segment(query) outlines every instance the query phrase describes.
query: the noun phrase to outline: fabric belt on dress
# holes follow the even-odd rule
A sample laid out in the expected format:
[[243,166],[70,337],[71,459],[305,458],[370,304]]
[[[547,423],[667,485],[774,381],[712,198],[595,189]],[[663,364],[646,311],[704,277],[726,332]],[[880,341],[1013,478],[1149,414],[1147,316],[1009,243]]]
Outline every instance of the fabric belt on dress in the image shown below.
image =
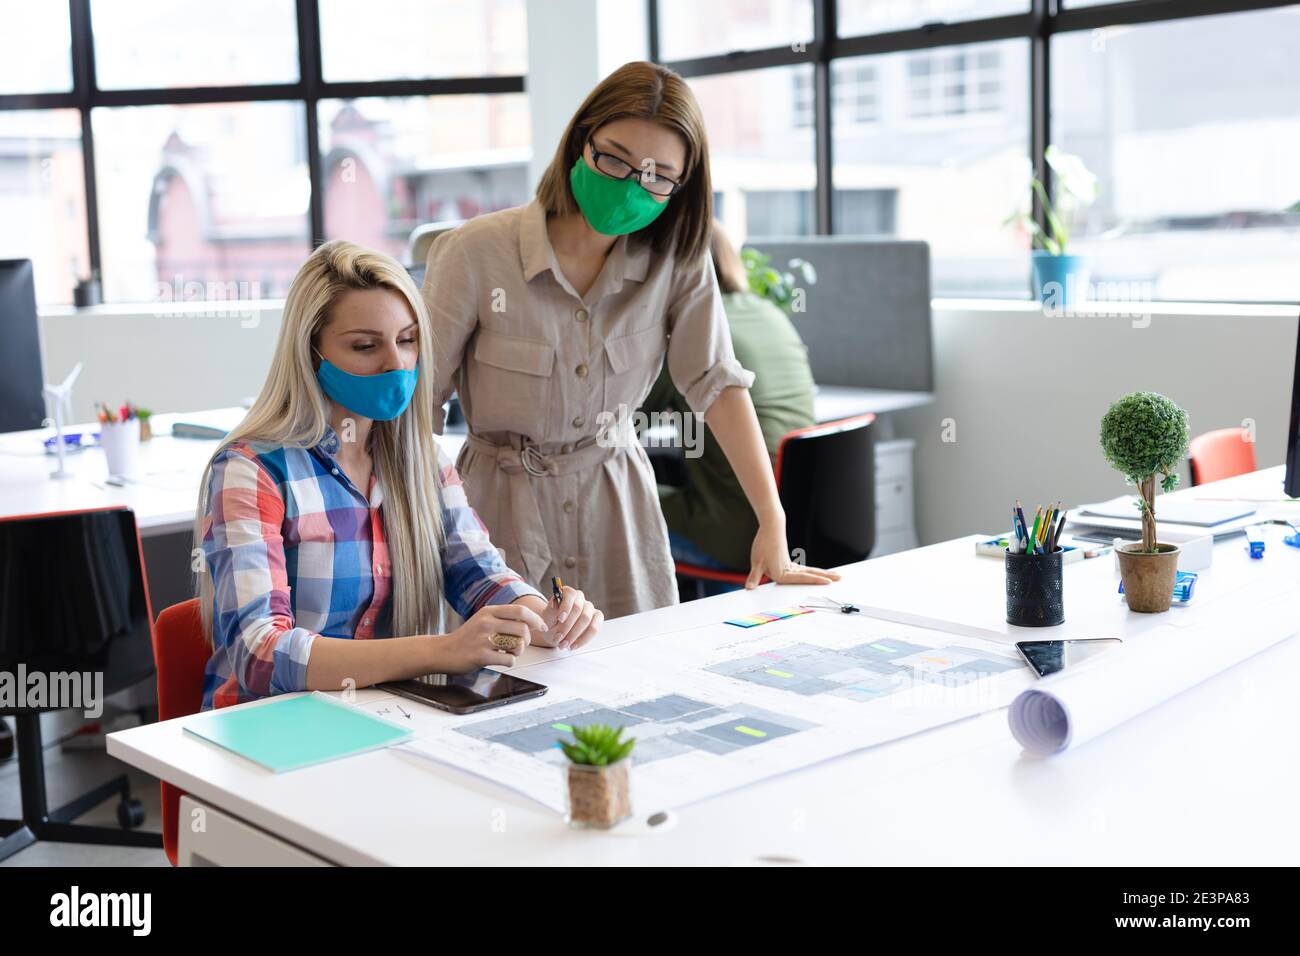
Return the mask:
[[593,441],[566,451],[544,453],[535,445],[521,438],[519,447],[509,444],[495,444],[471,433],[466,444],[475,451],[496,459],[497,467],[507,475],[516,539],[531,585],[542,581],[552,559],[538,500],[530,478],[577,473],[601,464],[623,451],[625,446],[616,442],[605,445]]

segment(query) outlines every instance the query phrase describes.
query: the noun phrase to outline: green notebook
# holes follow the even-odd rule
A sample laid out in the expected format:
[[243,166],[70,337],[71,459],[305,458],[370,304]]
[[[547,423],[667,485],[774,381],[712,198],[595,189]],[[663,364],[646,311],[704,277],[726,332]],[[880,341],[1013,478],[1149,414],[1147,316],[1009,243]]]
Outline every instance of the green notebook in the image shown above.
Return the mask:
[[411,739],[413,732],[366,713],[317,691],[307,695],[288,697],[259,706],[217,712],[185,724],[185,732],[229,750],[278,773],[389,746]]

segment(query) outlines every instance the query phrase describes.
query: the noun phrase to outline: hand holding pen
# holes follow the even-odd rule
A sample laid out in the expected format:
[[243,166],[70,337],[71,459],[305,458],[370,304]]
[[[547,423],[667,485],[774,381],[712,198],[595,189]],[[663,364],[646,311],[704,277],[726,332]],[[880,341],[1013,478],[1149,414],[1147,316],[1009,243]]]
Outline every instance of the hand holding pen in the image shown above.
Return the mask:
[[533,643],[540,646],[548,646],[560,649],[573,649],[581,646],[594,637],[605,617],[587,598],[581,590],[564,586],[560,577],[552,577],[552,595],[543,615],[550,629],[542,635],[534,636]]

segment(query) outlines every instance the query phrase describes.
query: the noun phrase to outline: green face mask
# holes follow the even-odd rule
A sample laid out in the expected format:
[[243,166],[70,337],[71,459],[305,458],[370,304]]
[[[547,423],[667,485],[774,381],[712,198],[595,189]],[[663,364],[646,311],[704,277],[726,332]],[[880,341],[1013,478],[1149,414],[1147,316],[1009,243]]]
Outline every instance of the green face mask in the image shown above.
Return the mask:
[[579,156],[571,170],[570,181],[574,196],[583,214],[593,229],[605,235],[622,235],[640,230],[655,220],[667,208],[668,202],[659,202],[639,184],[636,175],[621,181],[602,175],[589,167],[583,156]]

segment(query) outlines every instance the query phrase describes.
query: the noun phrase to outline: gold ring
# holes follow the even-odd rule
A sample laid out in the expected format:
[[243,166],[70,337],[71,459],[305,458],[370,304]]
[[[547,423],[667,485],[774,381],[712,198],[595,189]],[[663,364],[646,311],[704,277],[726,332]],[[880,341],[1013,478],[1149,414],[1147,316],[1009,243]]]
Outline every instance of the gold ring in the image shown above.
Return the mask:
[[516,653],[522,649],[523,643],[523,638],[516,635],[500,633],[495,633],[490,636],[490,641],[494,647],[500,650]]

